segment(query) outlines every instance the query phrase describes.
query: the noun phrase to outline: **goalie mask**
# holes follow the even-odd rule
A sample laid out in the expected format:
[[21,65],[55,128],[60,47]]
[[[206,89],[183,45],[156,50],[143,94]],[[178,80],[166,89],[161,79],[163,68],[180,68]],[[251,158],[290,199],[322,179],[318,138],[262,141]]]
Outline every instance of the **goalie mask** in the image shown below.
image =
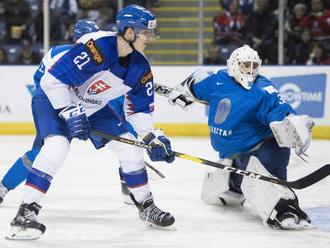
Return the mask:
[[258,74],[261,63],[261,59],[259,58],[258,53],[247,45],[238,48],[234,50],[230,57],[227,61],[228,73],[231,76],[240,84],[246,89],[249,90],[252,86]]

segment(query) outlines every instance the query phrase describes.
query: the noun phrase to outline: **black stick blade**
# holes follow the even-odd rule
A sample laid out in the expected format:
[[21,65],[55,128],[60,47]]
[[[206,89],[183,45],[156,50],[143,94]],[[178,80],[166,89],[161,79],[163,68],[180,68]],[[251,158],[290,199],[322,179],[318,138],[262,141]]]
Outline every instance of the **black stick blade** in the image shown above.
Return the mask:
[[312,185],[317,182],[321,180],[330,175],[330,164],[327,164],[312,173],[302,178],[295,181],[289,182],[289,185],[287,186],[297,189],[302,189]]

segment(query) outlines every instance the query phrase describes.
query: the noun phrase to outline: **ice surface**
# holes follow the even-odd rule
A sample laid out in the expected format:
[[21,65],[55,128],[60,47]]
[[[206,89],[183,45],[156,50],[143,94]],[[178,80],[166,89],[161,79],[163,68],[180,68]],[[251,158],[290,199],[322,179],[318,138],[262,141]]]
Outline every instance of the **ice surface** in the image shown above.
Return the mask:
[[[213,169],[207,166],[181,159],[177,159],[173,164],[159,163],[151,163],[165,175],[166,179],[161,179],[149,169],[150,183],[156,204],[160,207],[171,212],[176,218],[176,231],[149,230],[139,222],[136,207],[123,204],[120,188],[117,157],[112,151],[106,148],[96,151],[90,142],[74,140],[69,156],[55,177],[43,205],[44,206],[39,215],[39,220],[47,226],[46,232],[40,240],[32,241],[10,241],[3,239],[17,210],[21,200],[24,186],[19,186],[15,191],[9,192],[5,200],[0,206],[0,248],[63,248],[133,247],[200,248],[218,247],[225,248],[266,248],[270,247],[297,248],[330,248],[330,177],[308,188],[297,191],[302,209],[307,211],[318,229],[306,231],[283,231],[273,230],[264,226],[259,218],[248,208],[231,208],[205,205],[200,199],[200,188],[205,172]],[[309,164],[304,164],[298,157],[293,157],[289,169],[289,180],[295,180],[330,162],[330,141],[313,140],[309,152]],[[32,146],[33,136],[0,136],[0,177],[2,177],[15,160]],[[215,161],[217,158],[206,138],[172,138],[173,150]]]

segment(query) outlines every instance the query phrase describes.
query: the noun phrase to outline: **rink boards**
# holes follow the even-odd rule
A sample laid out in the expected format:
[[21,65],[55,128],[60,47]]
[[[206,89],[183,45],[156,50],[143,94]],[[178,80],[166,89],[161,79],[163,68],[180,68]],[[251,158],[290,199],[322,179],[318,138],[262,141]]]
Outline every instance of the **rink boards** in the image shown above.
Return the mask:
[[[263,66],[260,73],[270,79],[280,91],[283,99],[287,102],[300,114],[308,114],[315,120],[316,126],[313,130],[313,138],[326,139],[330,139],[330,88],[325,86],[330,85],[330,66]],[[30,105],[33,88],[33,75],[37,67],[35,66],[0,66],[1,83],[0,98],[0,134],[34,134],[35,132]],[[184,111],[178,107],[169,105],[165,97],[156,95],[155,98],[155,111],[154,115],[156,126],[161,128],[170,136],[208,136],[207,118],[208,108],[204,105],[198,103],[191,107],[188,111]],[[152,66],[154,82],[163,84],[172,87],[183,80],[193,71],[198,68],[212,71],[224,68],[225,67],[204,66],[200,67],[196,66]]]

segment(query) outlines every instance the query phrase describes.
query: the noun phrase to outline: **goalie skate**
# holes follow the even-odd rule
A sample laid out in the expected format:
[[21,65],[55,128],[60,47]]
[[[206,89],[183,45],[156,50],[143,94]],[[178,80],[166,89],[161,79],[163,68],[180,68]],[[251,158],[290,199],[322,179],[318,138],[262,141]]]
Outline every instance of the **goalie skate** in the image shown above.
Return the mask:
[[176,227],[172,225],[175,221],[174,217],[168,212],[166,212],[158,208],[154,203],[152,198],[150,198],[145,201],[141,204],[136,202],[133,196],[131,195],[132,198],[139,211],[139,216],[146,226],[156,229],[167,230],[176,230]]
[[46,228],[44,225],[38,222],[36,217],[38,214],[41,207],[35,203],[29,204],[23,204],[21,205],[17,215],[11,223],[11,228],[9,232],[6,237],[6,239],[13,240],[31,240],[38,239],[45,232]]
[[292,199],[288,200],[282,199],[276,205],[266,223],[271,227],[276,229],[291,230],[307,230],[316,228],[311,224],[311,221],[305,212],[300,209],[297,198],[292,200]]

